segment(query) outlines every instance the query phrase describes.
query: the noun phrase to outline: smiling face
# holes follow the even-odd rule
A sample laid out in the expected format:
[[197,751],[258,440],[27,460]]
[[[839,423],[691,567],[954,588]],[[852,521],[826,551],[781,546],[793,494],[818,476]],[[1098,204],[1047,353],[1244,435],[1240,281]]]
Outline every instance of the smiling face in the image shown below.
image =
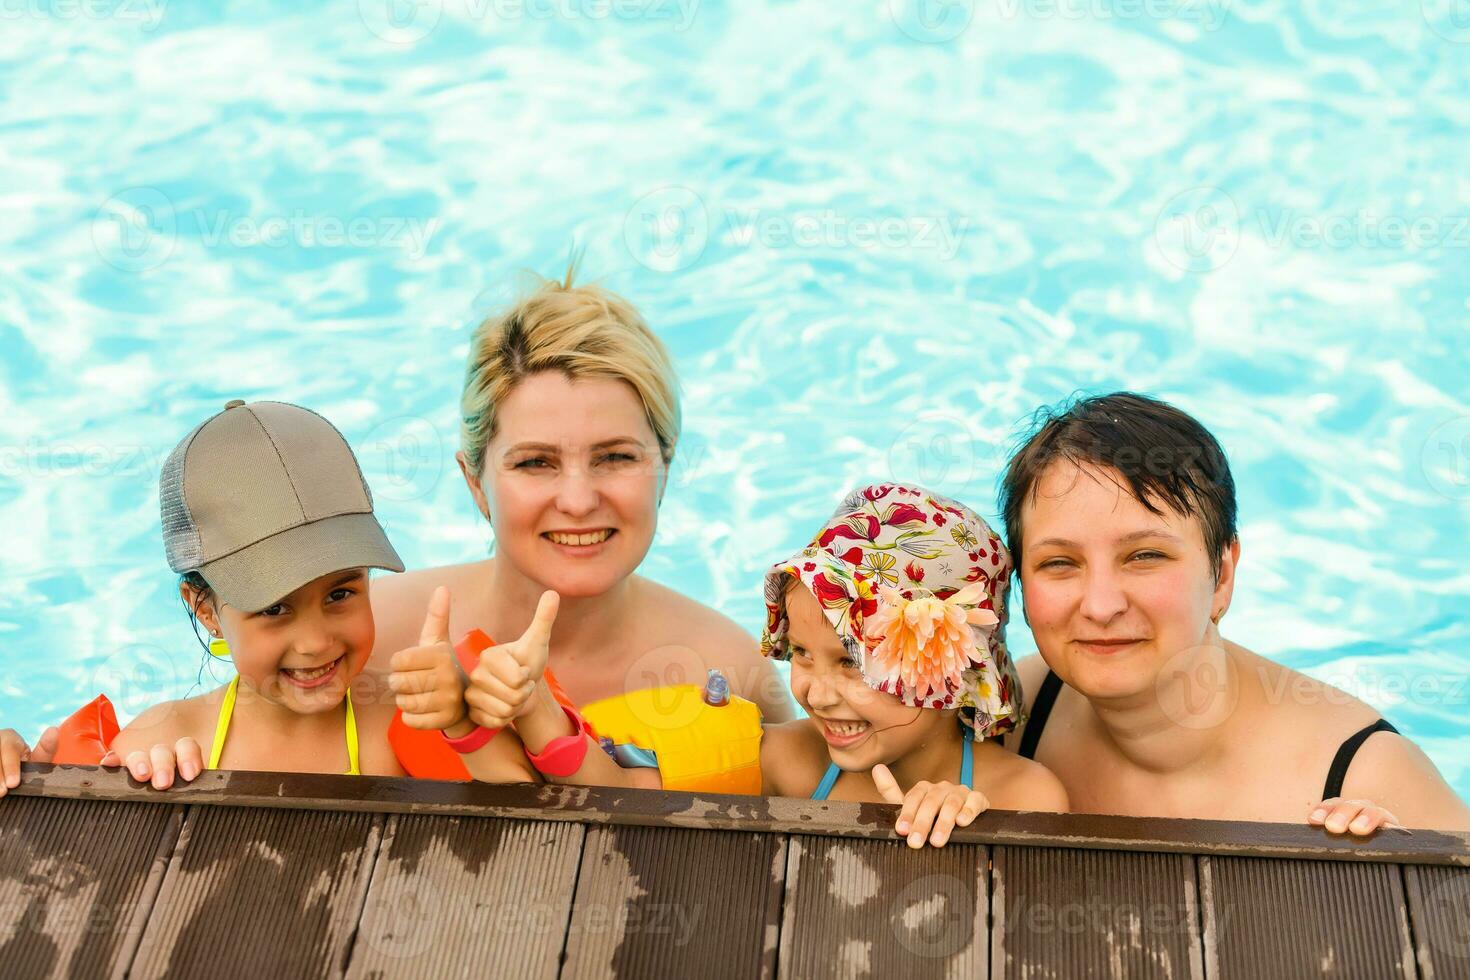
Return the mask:
[[546,371],[527,378],[499,406],[496,431],[488,446],[479,479],[465,470],[466,479],[480,507],[495,528],[498,555],[543,588],[555,590],[565,598],[601,596],[634,572],[652,544],[666,471],[656,437],[634,388],[622,381],[590,378],[573,381],[560,371]]
[[817,599],[800,581],[793,579],[786,593],[792,693],[826,741],[832,761],[846,771],[867,771],[879,763],[891,765],[955,725],[954,711],[904,705],[896,696],[873,690],[864,681],[859,664],[850,657],[837,634],[823,614]]
[[1018,561],[1026,617],[1043,658],[1065,683],[1092,699],[1152,696],[1161,670],[1172,660],[1205,645],[1212,635],[1211,617],[1229,606],[1239,545],[1232,545],[1224,556],[1218,581],[1213,573],[1200,520],[1163,507],[1156,515],[1125,490],[1121,475],[1105,469],[1058,461],[1043,471],[1033,495],[1022,505],[1024,536]]
[[267,609],[252,614],[224,604],[198,603],[188,586],[183,586],[185,601],[198,610],[200,622],[212,632],[222,632],[241,680],[266,700],[297,713],[308,714],[330,711],[341,705],[351,682],[365,666],[375,641],[375,626],[368,595],[368,576],[365,568],[337,572],[314,580]]

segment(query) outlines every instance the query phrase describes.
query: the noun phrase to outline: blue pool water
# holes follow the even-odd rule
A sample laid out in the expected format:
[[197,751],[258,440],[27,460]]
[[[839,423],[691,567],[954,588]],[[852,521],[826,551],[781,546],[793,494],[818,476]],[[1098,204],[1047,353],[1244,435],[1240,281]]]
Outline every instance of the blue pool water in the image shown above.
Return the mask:
[[[198,683],[201,663],[162,556],[155,496],[158,467],[178,437],[230,397],[298,400],[335,419],[360,451],[386,524],[411,567],[484,555],[489,541],[453,468],[456,401],[469,326],[514,288],[517,269],[557,273],[573,244],[586,248],[585,269],[635,300],[674,350],[683,379],[688,430],[648,570],[759,630],[762,567],[805,540],[847,486],[878,477],[920,480],[993,514],[996,478],[1022,416],[1077,389],[1139,388],[1173,399],[1212,426],[1231,454],[1240,488],[1244,558],[1226,635],[1366,698],[1423,745],[1461,792],[1470,794],[1470,354],[1470,202],[1463,157],[1470,89],[1470,23],[1449,0],[924,0],[681,0],[375,0],[334,4],[11,1],[0,4],[0,563],[0,719],[32,734],[99,689],[113,693],[124,716]],[[1013,646],[1032,649],[1024,624],[1014,623]]]

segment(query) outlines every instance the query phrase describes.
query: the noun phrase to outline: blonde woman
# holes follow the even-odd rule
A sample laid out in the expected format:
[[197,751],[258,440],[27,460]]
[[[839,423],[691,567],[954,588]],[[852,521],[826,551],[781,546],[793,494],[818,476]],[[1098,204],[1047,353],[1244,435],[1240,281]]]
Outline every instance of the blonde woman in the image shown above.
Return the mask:
[[480,324],[472,338],[461,404],[461,447],[456,457],[470,495],[495,532],[494,556],[483,560],[385,577],[375,582],[372,597],[379,635],[369,670],[386,677],[394,654],[418,645],[428,606],[439,586],[450,591],[450,637],[478,627],[496,639],[520,637],[530,626],[543,591],[558,592],[561,601],[551,641],[550,666],[571,699],[580,705],[641,688],[702,681],[708,668],[722,669],[736,693],[758,704],[769,722],[793,717],[786,686],[760,654],[756,640],[728,618],[697,601],[635,574],[653,542],[659,510],[680,435],[681,415],[674,372],[667,350],[628,301],[595,285],[574,285],[571,269],[563,281],[545,281],[510,308]]

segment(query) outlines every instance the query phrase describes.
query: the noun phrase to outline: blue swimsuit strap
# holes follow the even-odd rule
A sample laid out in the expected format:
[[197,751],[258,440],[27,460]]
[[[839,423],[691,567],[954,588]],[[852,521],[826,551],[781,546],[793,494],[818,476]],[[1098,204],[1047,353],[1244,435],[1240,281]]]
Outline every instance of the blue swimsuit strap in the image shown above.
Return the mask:
[[[960,784],[973,789],[973,730],[966,724],[963,728],[963,751],[960,778]],[[822,779],[810,798],[815,801],[826,801],[842,770],[834,763],[830,763]]]

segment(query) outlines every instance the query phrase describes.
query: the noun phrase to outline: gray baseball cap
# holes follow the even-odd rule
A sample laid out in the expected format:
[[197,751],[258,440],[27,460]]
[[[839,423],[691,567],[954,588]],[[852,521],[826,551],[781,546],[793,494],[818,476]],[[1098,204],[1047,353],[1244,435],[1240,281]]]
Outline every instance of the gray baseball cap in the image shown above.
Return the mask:
[[176,573],[199,572],[224,603],[249,612],[267,609],[303,585],[332,572],[361,567],[404,571],[404,566],[373,513],[371,493],[348,443],[330,422],[307,409],[279,402],[236,402],[195,428],[171,453],[160,476],[160,498],[165,549],[171,569]]

